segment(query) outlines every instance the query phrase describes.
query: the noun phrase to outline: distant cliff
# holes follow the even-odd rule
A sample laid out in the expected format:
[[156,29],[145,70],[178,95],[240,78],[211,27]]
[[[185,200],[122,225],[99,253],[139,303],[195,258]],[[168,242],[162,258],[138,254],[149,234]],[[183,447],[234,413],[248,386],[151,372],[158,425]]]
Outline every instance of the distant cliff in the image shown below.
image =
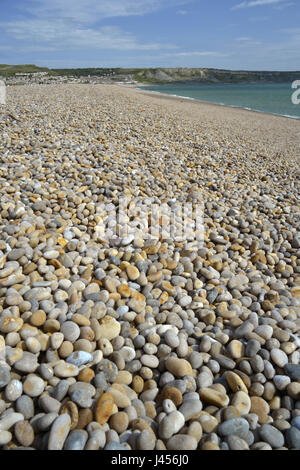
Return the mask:
[[0,64],[0,76],[10,78],[29,74],[36,75],[42,72],[46,73],[49,77],[94,77],[101,78],[107,82],[124,81],[135,81],[141,83],[155,84],[156,83],[185,82],[218,83],[241,83],[245,82],[250,83],[268,83],[291,82],[295,80],[300,80],[300,71],[281,72],[277,71],[238,71],[204,68],[131,68],[127,69],[121,68],[97,68],[63,69],[52,69],[38,67],[32,64],[26,65],[12,65]]
[[212,69],[185,68],[160,68],[156,69],[149,69],[135,70],[132,74],[137,81],[144,82],[159,83],[192,81],[206,83],[234,83],[251,82],[255,83],[259,82],[264,83],[269,83],[290,82],[300,78],[300,72],[253,71],[239,71]]

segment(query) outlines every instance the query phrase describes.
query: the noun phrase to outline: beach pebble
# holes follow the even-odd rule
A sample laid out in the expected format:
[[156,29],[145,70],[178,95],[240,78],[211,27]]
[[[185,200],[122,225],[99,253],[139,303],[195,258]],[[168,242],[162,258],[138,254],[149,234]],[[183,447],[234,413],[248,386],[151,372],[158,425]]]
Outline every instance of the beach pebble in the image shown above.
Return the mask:
[[75,450],[84,450],[85,446],[86,443],[88,439],[88,435],[87,431],[83,430],[75,430],[71,431],[66,440],[64,446],[64,450],[74,451]]
[[70,431],[71,423],[71,419],[68,414],[64,413],[57,417],[53,423],[51,427],[48,442],[48,450],[62,450],[64,446],[67,437]]
[[4,430],[0,430],[0,446],[3,446],[9,443],[12,439],[12,433],[8,431]]
[[166,361],[166,367],[168,371],[172,373],[175,377],[180,378],[185,376],[186,375],[192,375],[192,368],[189,362],[184,359],[180,359],[173,357],[169,357]]
[[283,351],[279,349],[275,348],[271,350],[270,353],[271,358],[275,365],[282,368],[288,363],[288,358],[284,351]]
[[277,429],[273,426],[269,424],[265,424],[259,428],[259,435],[262,441],[266,442],[271,445],[271,447],[275,449],[283,446],[285,441],[284,438],[283,434]]
[[21,445],[26,447],[31,446],[34,440],[34,431],[32,427],[28,421],[20,421],[15,424],[14,429],[14,434],[16,438]]
[[172,412],[166,415],[162,420],[159,425],[159,436],[163,439],[168,439],[175,434],[183,427],[185,422],[185,418],[183,414],[178,411],[172,411]]
[[40,395],[44,391],[45,385],[43,379],[42,379],[36,375],[28,375],[26,379],[23,383],[23,387],[24,391],[28,396],[32,397],[36,397]]
[[196,450],[198,445],[197,440],[192,436],[187,435],[183,434],[176,434],[178,435],[174,435],[167,441],[166,446],[168,450],[184,451],[185,450]]
[[226,436],[235,435],[243,439],[247,436],[247,434],[249,431],[249,424],[247,420],[243,418],[234,418],[226,421],[222,423],[218,426],[218,433],[222,436]]

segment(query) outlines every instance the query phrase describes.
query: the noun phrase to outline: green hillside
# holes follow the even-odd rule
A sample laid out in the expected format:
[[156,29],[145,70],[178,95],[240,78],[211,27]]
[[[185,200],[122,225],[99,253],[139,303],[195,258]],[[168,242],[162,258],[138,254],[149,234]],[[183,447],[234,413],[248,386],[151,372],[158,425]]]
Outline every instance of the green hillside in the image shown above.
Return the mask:
[[300,72],[256,71],[238,71],[214,69],[202,68],[107,68],[78,68],[50,69],[46,67],[39,67],[33,64],[15,65],[0,64],[0,76],[9,78],[14,76],[18,73],[48,72],[49,75],[58,77],[60,76],[85,77],[89,76],[104,77],[114,81],[133,80],[142,83],[150,83],[190,82],[213,83],[241,83],[245,82],[258,83],[271,83],[288,82],[296,80],[300,78]]

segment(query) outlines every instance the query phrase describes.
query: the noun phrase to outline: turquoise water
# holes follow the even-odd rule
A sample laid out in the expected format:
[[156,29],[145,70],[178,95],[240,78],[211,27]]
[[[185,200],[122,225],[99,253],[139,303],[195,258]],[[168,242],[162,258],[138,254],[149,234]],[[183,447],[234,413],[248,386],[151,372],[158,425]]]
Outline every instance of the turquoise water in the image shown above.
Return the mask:
[[178,84],[173,84],[146,86],[140,88],[152,91],[169,94],[175,96],[190,98],[208,102],[253,110],[300,119],[300,104],[297,105],[292,103],[292,95],[296,90],[292,88],[291,83],[269,84],[200,84],[196,83],[186,84]]

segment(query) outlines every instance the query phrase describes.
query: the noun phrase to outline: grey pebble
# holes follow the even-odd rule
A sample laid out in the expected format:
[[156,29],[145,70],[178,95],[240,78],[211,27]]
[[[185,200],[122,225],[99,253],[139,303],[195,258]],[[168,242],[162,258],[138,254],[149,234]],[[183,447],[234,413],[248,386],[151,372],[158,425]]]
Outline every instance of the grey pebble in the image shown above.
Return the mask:
[[119,450],[123,451],[125,450],[129,450],[127,446],[118,442],[110,441],[105,445],[104,450],[115,451],[115,450]]
[[293,426],[287,430],[285,435],[288,446],[288,447],[296,450],[300,450],[300,431],[297,427]]
[[221,423],[218,427],[218,433],[222,436],[236,435],[241,438],[243,439],[247,436],[249,429],[249,424],[247,420],[242,418],[233,418]]
[[73,430],[69,434],[64,446],[64,450],[72,450],[70,451],[77,450],[82,450],[86,447],[85,446],[88,439],[88,435],[87,431],[83,430]]
[[277,429],[273,426],[269,424],[265,424],[258,429],[258,430],[261,440],[266,442],[271,445],[274,449],[281,447],[284,445],[284,437],[282,433]]
[[22,395],[17,399],[16,404],[16,411],[22,414],[23,415],[25,420],[31,419],[34,415],[34,403],[31,397],[30,397],[26,395]]

